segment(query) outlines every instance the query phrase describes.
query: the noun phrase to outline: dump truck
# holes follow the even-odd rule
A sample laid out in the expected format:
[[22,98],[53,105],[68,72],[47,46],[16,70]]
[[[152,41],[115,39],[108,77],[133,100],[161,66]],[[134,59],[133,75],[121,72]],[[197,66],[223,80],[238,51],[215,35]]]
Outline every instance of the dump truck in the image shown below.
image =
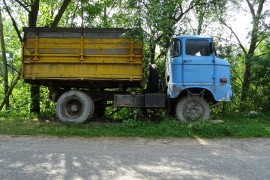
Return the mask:
[[160,108],[166,108],[171,114],[175,114],[178,119],[183,122],[192,121],[199,119],[208,119],[210,115],[210,109],[209,104],[213,104],[221,101],[230,101],[233,95],[230,83],[230,65],[227,61],[217,57],[215,51],[212,37],[190,36],[185,36],[173,37],[166,61],[166,70],[165,76],[166,86],[164,92],[158,92],[158,74],[155,65],[149,66],[149,89],[141,93],[128,93],[127,89],[132,88],[142,88],[144,63],[143,42],[132,30],[119,28],[24,28],[24,36],[22,46],[22,63],[23,71],[22,76],[25,82],[35,85],[40,85],[47,86],[49,90],[49,96],[56,104],[56,113],[60,121],[64,122],[79,123],[85,122],[96,116],[100,116],[104,115],[107,102],[112,102],[115,107]]

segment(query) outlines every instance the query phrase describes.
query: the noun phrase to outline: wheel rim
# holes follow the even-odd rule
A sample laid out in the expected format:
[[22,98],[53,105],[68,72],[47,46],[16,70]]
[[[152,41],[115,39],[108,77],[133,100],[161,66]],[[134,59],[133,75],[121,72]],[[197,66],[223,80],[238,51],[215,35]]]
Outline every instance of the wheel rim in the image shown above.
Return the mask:
[[74,98],[70,98],[66,100],[63,104],[62,108],[63,116],[64,116],[71,119],[75,119],[79,117],[80,117],[83,112],[83,104],[79,99],[72,97]]
[[183,115],[185,118],[185,119],[193,121],[194,120],[196,120],[202,117],[203,113],[203,108],[200,103],[196,102],[190,102],[186,104],[185,105],[183,109]]

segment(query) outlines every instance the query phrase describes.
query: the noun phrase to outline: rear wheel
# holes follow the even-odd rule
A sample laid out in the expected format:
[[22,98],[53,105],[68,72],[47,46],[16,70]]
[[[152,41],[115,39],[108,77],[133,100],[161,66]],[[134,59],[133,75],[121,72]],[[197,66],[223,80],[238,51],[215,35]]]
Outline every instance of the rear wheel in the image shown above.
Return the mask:
[[69,91],[61,95],[57,102],[56,108],[56,112],[59,119],[61,121],[65,123],[83,123],[89,120],[93,117],[94,111],[94,105],[93,101],[88,95],[83,92],[77,91]]
[[188,96],[179,100],[176,105],[176,115],[179,120],[183,122],[190,122],[195,121],[200,119],[204,120],[209,119],[210,115],[210,110],[209,105],[206,100],[199,96]]

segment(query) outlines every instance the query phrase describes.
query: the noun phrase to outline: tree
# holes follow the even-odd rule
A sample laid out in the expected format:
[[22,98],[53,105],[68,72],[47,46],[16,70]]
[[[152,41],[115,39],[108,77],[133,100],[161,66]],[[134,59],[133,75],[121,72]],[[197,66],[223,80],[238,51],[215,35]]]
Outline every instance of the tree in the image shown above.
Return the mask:
[[[141,0],[137,1],[127,1],[121,4],[120,8],[120,12],[118,15],[119,19],[125,19],[126,25],[129,27],[137,27],[143,30],[144,41],[148,50],[146,56],[150,63],[155,63],[159,58],[164,57],[169,46],[171,37],[175,34],[178,34],[186,28],[179,25],[181,21],[190,11],[196,7],[199,7],[207,3],[203,0],[188,0],[190,1],[174,0],[163,1],[155,0]],[[157,56],[157,46],[160,50],[159,56]]]
[[[220,1],[212,0],[202,0],[200,5],[192,9],[188,16],[185,16],[184,20],[186,25],[185,31],[190,31],[191,34],[198,35],[206,34],[217,35],[215,29],[216,28],[218,28],[215,22],[218,22],[218,19],[216,18],[215,11],[217,9],[219,10],[218,14],[224,14],[224,12],[227,2],[226,0],[218,0]],[[188,29],[188,26],[190,26],[191,30]]]
[[3,72],[4,88],[4,97],[6,97],[4,103],[6,110],[8,110],[10,106],[8,92],[9,87],[7,86],[9,85],[8,78],[8,68],[6,52],[4,36],[2,13],[2,10],[0,10],[0,40],[2,56],[3,68]]
[[[19,0],[14,0],[14,2],[12,3],[19,5],[28,15],[28,26],[31,27],[37,27],[38,17],[39,12],[40,8],[40,0],[23,1]],[[35,113],[40,113],[40,86],[38,85],[32,85],[31,88],[31,105],[30,112]],[[57,26],[67,7],[71,0],[63,0],[63,2],[59,10],[50,26],[53,27],[57,27]],[[12,19],[14,28],[16,29],[20,41],[22,41],[22,37],[20,35],[18,26],[10,12],[10,8],[7,4],[5,0],[3,0],[4,4],[5,4],[5,8],[9,14],[11,19]],[[51,12],[49,11],[47,9],[47,12]]]
[[[240,39],[238,34],[236,33],[231,25],[227,23],[225,18],[223,17],[218,16],[221,23],[230,30],[230,31],[236,39],[238,44],[242,51],[244,55],[244,70],[242,84],[241,96],[240,98],[241,102],[245,102],[246,100],[250,95],[251,76],[252,68],[254,62],[257,58],[256,57],[256,51],[260,43],[264,41],[269,35],[269,24],[265,23],[266,18],[269,11],[264,11],[264,6],[267,2],[264,0],[244,0],[237,3],[236,4],[233,0],[231,4],[233,6],[235,6],[240,7],[244,9],[245,9],[244,5],[248,6],[246,11],[251,15],[251,22],[252,26],[250,31],[249,34],[250,39],[248,44],[248,48],[246,48],[244,43]],[[245,104],[242,103],[240,108],[242,109],[240,110],[245,110]]]
[[250,96],[251,101],[254,106],[255,107],[268,111],[270,106],[270,95],[269,97],[270,91],[270,75],[269,77],[270,71],[270,38],[267,38],[266,40],[259,44],[255,53],[255,55],[256,59],[253,61],[251,73],[251,77],[250,94],[256,94],[256,96]]
[[243,101],[247,98],[251,82],[251,75],[252,61],[255,55],[255,51],[260,43],[261,42],[267,37],[264,32],[260,30],[260,22],[264,17],[262,16],[263,8],[265,1],[266,0],[253,1],[252,5],[250,1],[251,0],[245,0],[248,5],[250,12],[252,16],[252,23],[251,38],[248,51],[243,50],[246,58],[245,59],[245,67],[244,78],[242,86],[242,91],[241,100]]

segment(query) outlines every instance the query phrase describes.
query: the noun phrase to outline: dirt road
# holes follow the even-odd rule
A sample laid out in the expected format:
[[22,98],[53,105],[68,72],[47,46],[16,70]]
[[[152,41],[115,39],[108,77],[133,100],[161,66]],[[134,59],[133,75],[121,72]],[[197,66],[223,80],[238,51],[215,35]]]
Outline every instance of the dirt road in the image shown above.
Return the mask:
[[116,138],[96,138],[92,139],[78,138],[31,137],[22,137],[0,136],[0,179],[49,179],[53,180],[58,179],[268,179],[270,178],[270,139],[223,139],[219,140],[199,139],[168,139]]

